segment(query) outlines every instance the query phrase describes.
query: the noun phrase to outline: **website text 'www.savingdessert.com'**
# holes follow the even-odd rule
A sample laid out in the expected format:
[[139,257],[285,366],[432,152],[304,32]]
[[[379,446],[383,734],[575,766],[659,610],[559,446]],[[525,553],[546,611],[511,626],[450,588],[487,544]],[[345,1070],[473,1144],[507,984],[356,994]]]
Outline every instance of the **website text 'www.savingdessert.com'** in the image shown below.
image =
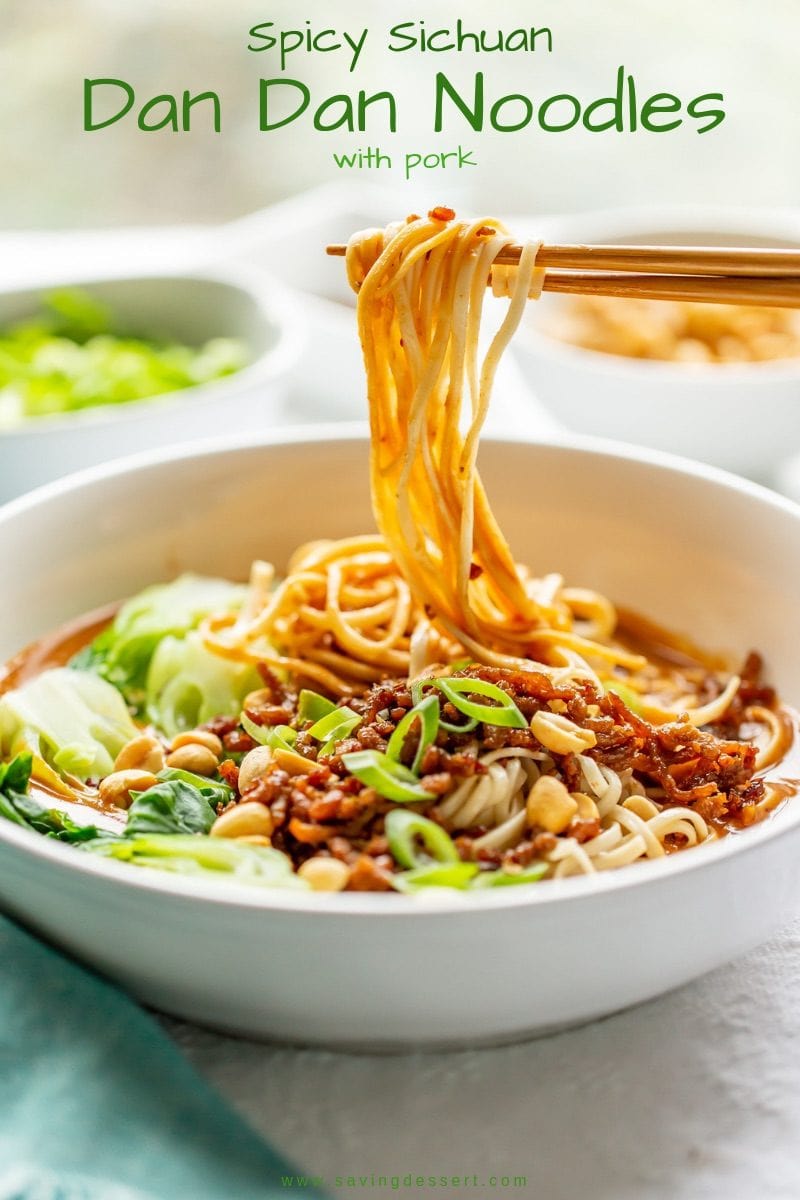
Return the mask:
[[302,1193],[304,1189],[323,1189],[333,1187],[339,1190],[367,1191],[377,1189],[427,1193],[432,1190],[469,1191],[483,1191],[487,1189],[513,1190],[527,1188],[527,1176],[514,1174],[497,1174],[482,1176],[477,1174],[451,1175],[426,1175],[409,1172],[404,1174],[387,1175],[371,1173],[367,1175],[342,1175],[326,1178],[314,1176],[286,1175],[281,1177],[282,1187]]

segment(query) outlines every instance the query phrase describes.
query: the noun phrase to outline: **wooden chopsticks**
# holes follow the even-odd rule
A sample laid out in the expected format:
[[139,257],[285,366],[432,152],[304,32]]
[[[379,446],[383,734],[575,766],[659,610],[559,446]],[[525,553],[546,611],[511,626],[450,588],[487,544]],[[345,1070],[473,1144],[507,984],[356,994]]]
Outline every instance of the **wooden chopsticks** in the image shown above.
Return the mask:
[[[800,250],[775,248],[704,247],[556,244],[542,245],[537,256],[537,265],[546,268],[543,291],[638,298],[786,307],[800,307]],[[496,258],[498,265],[515,265],[519,260],[522,247],[513,244]],[[347,247],[336,244],[327,246],[328,255],[343,256]]]
[[542,291],[631,298],[773,307],[800,307],[800,277],[785,277],[707,276],[621,273],[589,273],[547,270]]

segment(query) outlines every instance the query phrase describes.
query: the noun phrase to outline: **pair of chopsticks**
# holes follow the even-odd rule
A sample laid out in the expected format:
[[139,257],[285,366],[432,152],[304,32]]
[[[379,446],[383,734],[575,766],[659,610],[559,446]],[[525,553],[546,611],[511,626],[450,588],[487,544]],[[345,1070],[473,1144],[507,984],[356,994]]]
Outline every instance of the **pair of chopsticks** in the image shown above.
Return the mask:
[[[711,303],[785,307],[800,307],[800,250],[776,248],[751,248],[557,244],[542,245],[537,256],[537,265],[546,268],[543,290],[551,292]],[[506,248],[495,261],[500,265],[516,265],[523,247],[513,245]],[[328,255],[345,256],[344,244],[327,245]]]

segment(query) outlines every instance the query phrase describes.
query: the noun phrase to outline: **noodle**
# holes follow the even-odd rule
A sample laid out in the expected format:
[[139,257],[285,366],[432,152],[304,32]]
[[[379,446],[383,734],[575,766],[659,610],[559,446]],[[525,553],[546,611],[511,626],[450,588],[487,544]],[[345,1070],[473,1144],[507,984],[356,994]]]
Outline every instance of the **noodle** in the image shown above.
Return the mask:
[[[379,534],[310,543],[295,552],[285,578],[271,591],[274,570],[267,564],[255,564],[249,602],[238,617],[227,615],[206,622],[204,636],[211,649],[238,660],[265,664],[339,698],[358,697],[387,680],[422,681],[457,670],[461,659],[507,675],[510,686],[520,670],[550,687],[550,699],[532,715],[532,735],[494,747],[477,741],[455,746],[455,759],[471,763],[465,777],[453,779],[428,811],[438,825],[462,840],[472,858],[496,861],[532,844],[553,877],[607,870],[716,838],[719,831],[709,814],[723,810],[711,767],[709,735],[700,733],[696,760],[680,749],[702,727],[725,723],[743,682],[702,667],[674,671],[655,665],[617,638],[617,614],[610,600],[589,588],[567,586],[559,575],[534,576],[516,561],[490,506],[477,467],[477,452],[498,364],[520,322],[527,300],[540,294],[544,274],[536,265],[538,242],[527,242],[514,269],[495,263],[512,238],[495,220],[456,221],[449,209],[435,209],[428,216],[353,235],[347,247],[347,276],[358,297],[358,325],[366,369],[371,439],[370,468],[372,507]],[[658,774],[658,756],[674,745],[684,757],[646,782],[629,766],[594,761],[592,721],[609,717],[609,704],[579,700],[624,687],[641,718],[610,704],[628,738],[653,739],[653,726],[690,732],[667,735],[649,770]],[[761,770],[779,758],[786,746],[786,728],[770,708],[753,703],[744,713],[758,751],[728,741],[729,762],[744,755]],[[557,799],[576,815],[555,836],[544,831],[530,842],[528,808],[541,780],[557,781]],[[484,352],[479,337],[487,287],[508,300],[506,312]],[[314,844],[327,838],[304,817],[294,820],[295,837]],[[400,684],[394,704],[401,715],[408,706]],[[590,727],[568,715],[571,704],[590,719]],[[751,803],[764,807],[763,788]]]
[[[118,749],[113,770],[98,781],[97,801],[144,803],[150,791],[133,789],[130,776],[160,788],[158,775],[121,766],[166,764],[170,786],[198,790],[200,825],[252,852],[253,846],[318,890],[413,890],[419,886],[484,887],[608,871],[696,846],[764,818],[797,783],[767,775],[793,741],[794,726],[760,678],[761,661],[751,653],[737,675],[681,639],[623,611],[598,592],[518,564],[493,513],[477,467],[478,447],[500,358],[543,281],[534,240],[524,244],[516,268],[496,262],[512,236],[495,220],[456,221],[450,209],[434,209],[428,216],[353,235],[347,249],[348,278],[355,291],[369,402],[371,496],[377,533],[307,543],[296,550],[282,579],[269,562],[254,562],[245,603],[191,626],[184,643],[169,634],[168,693],[208,702],[213,719],[164,745],[156,718],[161,690],[151,688],[147,669],[144,712],[154,727]],[[506,308],[487,346],[479,339],[488,284]],[[89,649],[89,669],[103,660],[110,628]],[[141,712],[141,678],[118,699]],[[179,665],[187,645],[213,663]]]
[[[608,642],[617,620],[609,600],[587,589],[564,588],[558,575],[536,580],[518,566],[489,506],[476,466],[479,437],[487,412],[497,365],[521,319],[527,299],[540,293],[543,273],[535,264],[538,243],[525,245],[518,269],[496,267],[493,261],[513,239],[497,221],[458,222],[435,216],[354,235],[348,246],[348,278],[358,294],[358,321],[367,374],[371,435],[372,508],[382,536],[318,543],[294,556],[287,577],[270,602],[231,625],[223,620],[207,627],[208,642],[221,652],[295,671],[341,695],[349,695],[365,681],[421,672],[431,663],[454,661],[467,653],[482,663],[517,667],[534,658],[549,669],[575,666],[575,655],[634,670],[644,659]],[[478,337],[488,279],[498,293],[511,297],[508,311],[481,362]],[[466,434],[460,432],[465,403],[468,409]]]

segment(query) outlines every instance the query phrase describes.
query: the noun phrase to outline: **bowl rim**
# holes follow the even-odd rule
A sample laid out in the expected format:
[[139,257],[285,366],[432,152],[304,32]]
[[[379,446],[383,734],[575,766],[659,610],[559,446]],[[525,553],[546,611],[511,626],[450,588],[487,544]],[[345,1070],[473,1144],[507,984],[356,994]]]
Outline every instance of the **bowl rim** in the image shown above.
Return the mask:
[[[117,884],[123,891],[159,894],[176,901],[259,912],[269,911],[341,918],[347,916],[408,918],[417,914],[453,917],[499,910],[591,902],[594,897],[658,884],[707,867],[709,871],[733,857],[754,852],[758,847],[800,831],[800,806],[797,802],[794,813],[765,820],[747,830],[692,849],[691,853],[674,855],[605,872],[532,884],[467,893],[446,889],[428,889],[414,895],[374,893],[321,893],[263,888],[226,879],[215,881],[144,869],[79,853],[73,848],[0,819],[0,843],[61,870]],[[0,507],[0,530],[12,525],[29,511],[53,506],[61,499],[106,482],[174,464],[289,447],[325,444],[335,454],[337,447],[367,445],[366,426],[362,422],[285,426],[254,439],[233,435],[210,444],[205,440],[143,452],[88,468],[42,486]],[[800,505],[758,484],[721,469],[664,452],[595,437],[556,434],[541,438],[523,433],[516,437],[488,437],[485,442],[515,450],[521,446],[648,465],[667,475],[688,476],[744,497],[800,521]]]
[[285,374],[298,358],[303,341],[300,305],[287,286],[267,274],[229,264],[223,267],[175,270],[96,274],[86,277],[62,276],[28,285],[0,289],[0,299],[30,294],[41,295],[54,288],[91,288],[98,285],[135,283],[158,285],[163,282],[183,281],[223,285],[248,296],[264,328],[271,329],[275,335],[274,344],[233,373],[202,383],[124,402],[100,404],[74,411],[24,419],[21,423],[0,431],[0,450],[15,439],[106,426],[111,427],[152,413],[155,418],[160,411],[216,398],[221,400],[234,393]]

